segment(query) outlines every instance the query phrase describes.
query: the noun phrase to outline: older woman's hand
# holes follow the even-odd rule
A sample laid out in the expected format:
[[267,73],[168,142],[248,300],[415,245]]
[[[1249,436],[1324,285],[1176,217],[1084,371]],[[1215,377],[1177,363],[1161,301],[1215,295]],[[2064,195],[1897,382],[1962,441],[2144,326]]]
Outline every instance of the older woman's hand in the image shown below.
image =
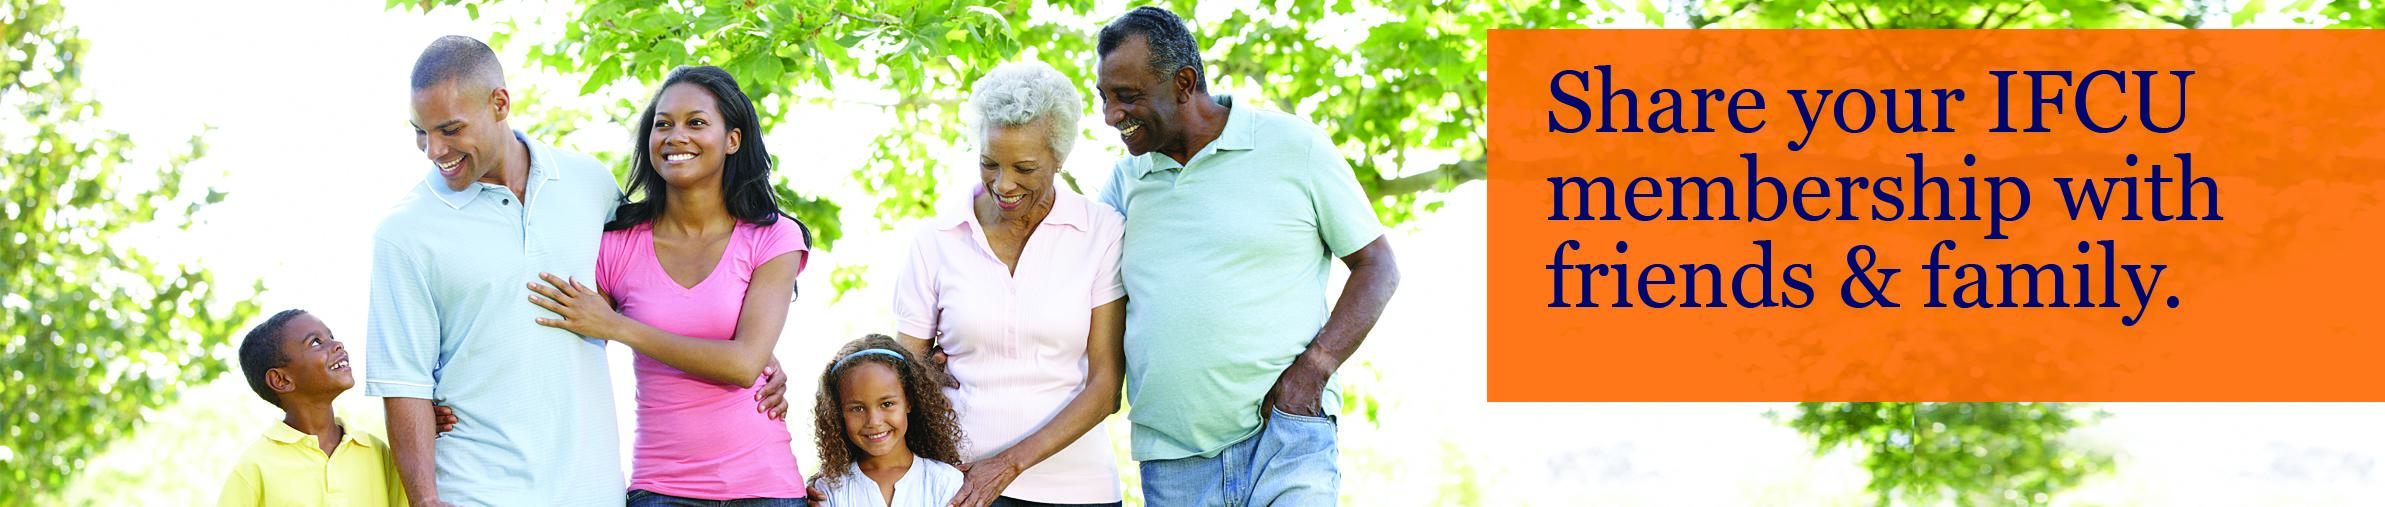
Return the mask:
[[987,459],[961,465],[957,467],[964,472],[964,482],[959,491],[955,493],[949,507],[984,507],[995,501],[1007,487],[1025,468],[1026,464],[1012,458],[1006,453],[998,453]]
[[529,297],[531,302],[558,315],[560,319],[536,318],[536,324],[561,329],[591,338],[615,340],[621,336],[623,318],[611,306],[607,297],[575,280],[563,278],[541,272],[540,277],[544,283],[534,282],[527,285],[536,294]]

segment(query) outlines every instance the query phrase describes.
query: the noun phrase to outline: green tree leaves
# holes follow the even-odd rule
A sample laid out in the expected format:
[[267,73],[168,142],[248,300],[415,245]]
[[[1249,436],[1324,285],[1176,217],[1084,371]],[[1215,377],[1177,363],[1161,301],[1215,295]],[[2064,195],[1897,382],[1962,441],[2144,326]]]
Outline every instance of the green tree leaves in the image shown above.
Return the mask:
[[2055,494],[2076,487],[2089,475],[2111,469],[2113,457],[2071,446],[2062,439],[2069,431],[2092,421],[2078,415],[2072,406],[2055,403],[1802,403],[1788,425],[1817,440],[1817,455],[1852,446],[1866,453],[1862,463],[1872,477],[1867,487],[1876,497],[1876,504],[2037,505],[2047,505]]
[[[883,106],[899,127],[877,136],[870,159],[852,171],[854,180],[879,201],[863,204],[882,224],[931,214],[941,162],[928,155],[933,148],[967,141],[960,112],[968,83],[996,64],[1036,57],[1090,87],[1094,33],[1113,13],[1091,13],[1091,1],[1035,1],[903,0],[880,2],[757,0],[685,0],[681,1],[581,0],[569,20],[537,20],[566,24],[561,40],[531,42],[528,52],[537,65],[588,78],[579,92],[590,94],[616,83],[649,84],[677,65],[715,64],[736,73],[762,107],[766,124],[777,124],[793,103],[828,103],[841,80],[866,80],[897,98]],[[1494,4],[1406,2],[1373,3],[1343,0],[1264,3],[1256,9],[1192,21],[1208,50],[1213,80],[1237,80],[1261,91],[1269,106],[1316,120],[1340,143],[1386,224],[1403,223],[1436,199],[1425,197],[1483,177],[1486,33],[1490,27],[1562,26],[1587,12],[1579,2]],[[1421,152],[1455,154],[1457,160],[1417,174],[1399,174],[1411,155]],[[443,6],[477,7],[495,0],[392,0],[389,6],[428,10]],[[804,216],[815,225],[834,228],[835,216]],[[1187,17],[1196,12],[1190,1],[1172,6]],[[1341,37],[1343,32],[1364,33],[1364,38]]]
[[[216,283],[203,269],[163,264],[125,246],[123,240],[165,216],[178,218],[161,224],[187,228],[191,212],[223,199],[224,193],[182,196],[182,167],[204,154],[204,145],[196,136],[162,168],[131,167],[132,138],[94,125],[101,106],[81,90],[80,70],[85,41],[63,22],[64,7],[54,0],[7,0],[0,16],[0,116],[0,147],[9,168],[0,206],[0,405],[11,421],[0,429],[0,491],[0,505],[31,505],[50,495],[90,458],[142,420],[144,412],[174,400],[181,387],[209,381],[229,369],[218,353],[238,326],[257,312],[254,303],[214,304]],[[133,172],[155,172],[155,185],[134,184]]]

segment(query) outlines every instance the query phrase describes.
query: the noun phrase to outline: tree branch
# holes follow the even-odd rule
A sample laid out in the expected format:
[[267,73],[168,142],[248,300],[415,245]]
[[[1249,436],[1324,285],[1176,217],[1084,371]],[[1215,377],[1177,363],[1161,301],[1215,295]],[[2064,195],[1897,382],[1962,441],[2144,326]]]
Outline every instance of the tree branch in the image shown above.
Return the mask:
[[1989,22],[1995,18],[1999,14],[1995,7],[1991,6],[1974,25],[1971,29],[1979,29],[1986,28]]
[[1370,198],[1377,198],[1440,190],[1444,182],[1453,187],[1463,183],[1485,179],[1487,175],[1487,158],[1472,158],[1444,165],[1427,172],[1403,177],[1384,179],[1376,188],[1375,194]]
[[2200,16],[2192,13],[2179,16],[2166,16],[2155,13],[2152,7],[2140,0],[2122,0],[2118,3],[2150,17],[2185,28],[2198,28]]
[[889,26],[897,24],[897,20],[882,19],[871,17],[863,17],[848,13],[841,10],[834,10],[834,14],[855,21]]
[[[1874,27],[1867,14],[1863,14],[1860,9],[1842,10],[1834,3],[1823,4],[1830,9],[1831,13],[1837,17],[1843,22],[1848,24],[1850,28],[1861,28],[1870,29]],[[1850,10],[1854,13],[1849,14]]]
[[[2005,13],[2002,18],[1996,21],[1991,25],[1985,26],[1988,28],[2001,28],[2010,24],[2017,15],[2035,5],[2035,0],[2030,0],[2022,3],[2019,7],[2012,11]],[[1992,17],[1995,13],[1991,11],[1989,14]]]

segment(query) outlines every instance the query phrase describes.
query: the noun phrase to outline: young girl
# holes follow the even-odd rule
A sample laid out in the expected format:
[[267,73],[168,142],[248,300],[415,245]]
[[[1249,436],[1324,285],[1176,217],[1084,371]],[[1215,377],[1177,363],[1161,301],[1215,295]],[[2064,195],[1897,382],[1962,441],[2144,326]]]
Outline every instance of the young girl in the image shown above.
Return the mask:
[[951,405],[921,366],[891,337],[874,334],[846,344],[823,372],[815,409],[816,442],[820,444],[821,471],[810,486],[823,494],[829,507],[944,507],[962,484],[963,474],[950,464],[958,462],[961,436]]

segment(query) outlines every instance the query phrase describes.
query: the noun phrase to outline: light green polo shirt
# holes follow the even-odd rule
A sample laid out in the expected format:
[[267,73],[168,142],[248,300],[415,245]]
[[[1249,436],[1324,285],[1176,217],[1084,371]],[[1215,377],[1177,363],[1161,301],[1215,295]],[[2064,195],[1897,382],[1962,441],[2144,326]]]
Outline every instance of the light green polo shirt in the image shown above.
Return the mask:
[[[1326,287],[1333,265],[1381,236],[1383,228],[1345,160],[1322,130],[1306,120],[1250,106],[1232,107],[1232,98],[1220,96],[1218,102],[1231,108],[1222,134],[1183,165],[1157,152],[1120,160],[1100,199],[1126,215],[1121,274],[1129,297],[1125,340],[1133,458],[1142,461],[1211,456],[1260,431],[1261,402],[1282,371],[1309,345],[1329,315]],[[1337,382],[1329,382],[1321,398],[1327,415],[1340,413]]]
[[515,133],[530,155],[524,202],[503,186],[480,182],[454,192],[433,172],[398,204],[375,231],[367,327],[366,394],[378,397],[424,398],[452,407],[461,422],[434,441],[440,499],[461,505],[623,505],[626,485],[620,469],[619,438],[603,342],[536,324],[535,319],[557,317],[530,302],[528,285],[543,271],[592,283],[602,230],[621,196],[608,170],[589,156],[554,149]]

